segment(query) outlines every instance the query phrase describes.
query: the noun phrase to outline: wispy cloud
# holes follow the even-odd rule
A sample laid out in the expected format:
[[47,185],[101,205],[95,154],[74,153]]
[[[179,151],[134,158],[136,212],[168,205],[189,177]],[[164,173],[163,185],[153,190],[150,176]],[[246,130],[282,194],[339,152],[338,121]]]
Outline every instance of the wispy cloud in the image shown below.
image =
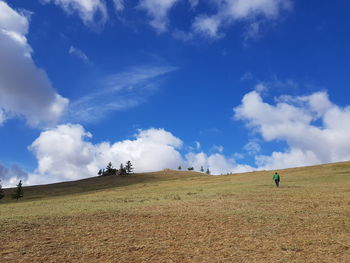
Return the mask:
[[140,0],[140,2],[138,8],[146,11],[149,17],[151,17],[150,25],[159,33],[167,31],[168,21],[168,14],[170,10],[178,1],[179,0]]
[[224,147],[221,145],[215,145],[215,144],[211,147],[210,151],[212,152],[216,152],[221,153],[224,151]]
[[150,95],[151,95],[157,90],[165,75],[177,69],[171,66],[153,67],[148,67],[144,66],[133,68],[127,71],[110,75],[103,79],[98,84],[98,89],[72,102],[68,111],[67,116],[68,121],[89,122],[95,122],[106,116],[109,112],[116,111],[120,111],[135,107],[142,103],[146,102]]
[[61,7],[66,13],[70,15],[76,13],[77,13],[85,25],[96,26],[105,24],[108,18],[108,14],[106,5],[105,1],[99,0],[41,0],[41,2],[45,4],[52,3],[56,5]]
[[90,61],[87,55],[81,50],[73,46],[70,46],[68,53],[75,56],[76,57],[80,59],[89,65]]
[[125,6],[124,0],[114,0],[113,3],[114,1],[114,6],[116,11],[119,12],[124,10]]

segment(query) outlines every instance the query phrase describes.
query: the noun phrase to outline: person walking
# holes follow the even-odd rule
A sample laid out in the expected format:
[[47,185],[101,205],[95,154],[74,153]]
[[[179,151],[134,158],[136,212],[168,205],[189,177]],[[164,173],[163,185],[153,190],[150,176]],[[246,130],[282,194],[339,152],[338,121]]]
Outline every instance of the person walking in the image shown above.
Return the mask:
[[276,185],[276,187],[279,187],[280,179],[280,177],[278,173],[276,171],[274,175],[273,174],[273,179]]

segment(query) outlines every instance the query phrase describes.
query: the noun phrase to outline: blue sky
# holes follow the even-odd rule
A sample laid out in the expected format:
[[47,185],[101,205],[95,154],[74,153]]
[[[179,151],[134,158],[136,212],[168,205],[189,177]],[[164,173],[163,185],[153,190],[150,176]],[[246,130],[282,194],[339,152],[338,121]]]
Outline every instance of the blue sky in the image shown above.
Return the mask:
[[78,179],[93,176],[110,161],[117,166],[131,159],[138,172],[190,166],[208,168],[215,174],[249,171],[259,169],[273,169],[350,160],[350,113],[348,98],[350,54],[349,2],[344,1],[254,0],[70,0],[1,1],[0,6],[0,178],[4,186],[12,186],[21,178],[27,185]]

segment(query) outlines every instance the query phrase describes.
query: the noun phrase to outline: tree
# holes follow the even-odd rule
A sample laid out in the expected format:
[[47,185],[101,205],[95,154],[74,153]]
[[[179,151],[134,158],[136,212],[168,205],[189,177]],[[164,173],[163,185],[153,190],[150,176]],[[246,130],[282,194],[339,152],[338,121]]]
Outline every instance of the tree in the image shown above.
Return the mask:
[[195,169],[193,167],[189,167],[188,170],[189,171],[193,171]]
[[208,169],[207,167],[206,174],[208,174],[209,176],[210,172],[209,167]]
[[5,194],[1,184],[0,185],[0,199],[4,198]]
[[105,171],[102,170],[102,175],[116,175],[117,173],[117,169],[113,168],[113,166],[111,162],[109,162],[107,166]]
[[125,168],[127,174],[131,174],[134,168],[132,166],[131,161],[127,161]]
[[179,165],[178,170],[182,170],[182,167],[180,166]]
[[204,172],[204,170],[203,166],[201,166],[200,171],[203,172]]
[[101,168],[98,173],[99,176],[103,175],[103,172]]
[[118,171],[118,175],[125,175],[126,173],[126,167],[125,169],[122,163],[120,165],[120,169]]
[[113,166],[111,162],[109,162],[106,168],[107,172],[111,170],[112,168],[113,170]]
[[13,198],[18,200],[18,199],[23,197],[23,194],[22,181],[20,180],[12,196]]

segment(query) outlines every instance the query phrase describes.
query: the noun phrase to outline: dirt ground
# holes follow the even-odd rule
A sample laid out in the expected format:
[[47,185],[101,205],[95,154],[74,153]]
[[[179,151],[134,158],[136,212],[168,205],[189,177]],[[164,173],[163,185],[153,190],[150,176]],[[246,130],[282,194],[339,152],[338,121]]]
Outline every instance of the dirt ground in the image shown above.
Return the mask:
[[[335,224],[330,217],[330,224],[327,230],[327,222],[322,223],[322,230],[317,222],[312,226],[311,221],[300,215],[290,220],[283,218],[283,212],[280,219],[265,220],[233,213],[218,214],[215,207],[226,208],[235,208],[238,203],[227,200],[218,199],[211,202],[188,202],[178,201],[164,206],[140,209],[127,213],[114,212],[49,219],[41,219],[36,222],[11,224],[11,228],[2,226],[2,233],[7,232],[8,239],[3,234],[0,239],[1,245],[1,262],[27,263],[32,262],[44,263],[51,262],[123,262],[127,263],[156,262],[304,262],[312,263],[331,262],[350,262],[350,255],[349,228],[345,232],[346,221]],[[318,218],[325,221],[328,216]]]

